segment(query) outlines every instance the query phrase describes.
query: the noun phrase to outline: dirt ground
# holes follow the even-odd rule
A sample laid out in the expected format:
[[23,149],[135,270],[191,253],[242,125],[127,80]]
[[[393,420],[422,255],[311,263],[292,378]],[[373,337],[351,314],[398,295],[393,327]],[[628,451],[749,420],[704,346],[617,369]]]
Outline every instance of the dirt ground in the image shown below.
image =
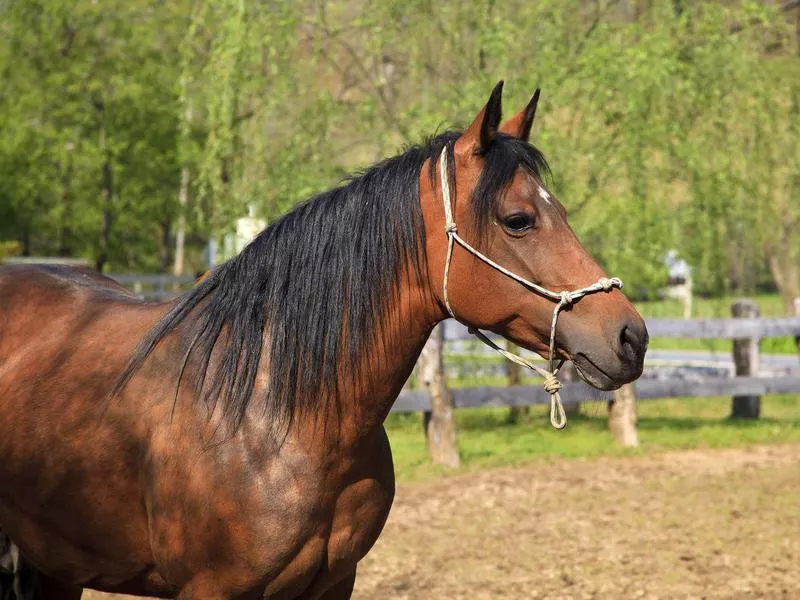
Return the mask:
[[[427,599],[572,598],[743,598],[800,598],[800,445],[781,445],[742,449],[683,451],[656,456],[533,463],[523,467],[488,470],[399,487],[395,504],[384,532],[370,555],[361,563],[354,597],[361,600],[383,598],[410,600]],[[83,598],[110,600],[110,596],[87,592]]]

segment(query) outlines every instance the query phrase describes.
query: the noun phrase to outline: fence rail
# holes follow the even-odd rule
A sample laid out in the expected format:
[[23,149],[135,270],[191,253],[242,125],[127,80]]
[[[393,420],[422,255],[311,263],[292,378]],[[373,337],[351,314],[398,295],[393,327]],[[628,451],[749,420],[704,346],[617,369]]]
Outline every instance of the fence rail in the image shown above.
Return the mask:
[[[800,317],[787,317],[785,318],[769,318],[747,319],[730,318],[708,319],[690,319],[686,320],[654,318],[646,318],[646,324],[651,338],[714,339],[762,338],[800,335]],[[462,341],[475,339],[462,324],[449,320],[445,326],[445,341]],[[502,340],[501,336],[491,335],[496,340]]]
[[138,274],[134,273],[118,274],[112,274],[108,276],[146,300],[157,301],[168,300],[194,284],[196,277],[188,276],[177,276],[169,274]]
[[179,276],[163,274],[109,274],[108,276],[124,286],[138,284],[155,285],[169,287],[175,285],[186,285],[194,282],[195,278],[191,276]]
[[[634,385],[637,400],[648,400],[675,397],[696,397],[758,395],[784,393],[800,393],[800,376],[772,378],[751,376],[730,378],[706,377],[693,380],[639,380]],[[535,385],[508,387],[474,387],[451,390],[455,408],[470,408],[500,406],[506,407],[545,404],[549,404],[549,396],[541,386]],[[561,396],[564,403],[612,399],[612,392],[600,392],[581,382],[562,382]],[[401,393],[394,405],[392,412],[412,412],[431,410],[426,392],[408,390]]]

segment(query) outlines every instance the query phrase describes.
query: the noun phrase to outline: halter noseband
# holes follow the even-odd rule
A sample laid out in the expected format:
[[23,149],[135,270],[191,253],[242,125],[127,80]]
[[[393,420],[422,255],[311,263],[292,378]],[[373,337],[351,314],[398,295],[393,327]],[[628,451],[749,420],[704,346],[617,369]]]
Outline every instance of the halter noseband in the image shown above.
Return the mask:
[[446,308],[451,317],[458,320],[451,306],[448,295],[448,283],[450,267],[455,243],[498,271],[545,297],[556,302],[551,322],[549,346],[549,369],[545,370],[522,357],[501,348],[476,328],[469,327],[469,332],[512,362],[528,368],[545,378],[543,386],[546,392],[550,394],[550,420],[553,427],[563,429],[566,425],[566,416],[559,393],[561,385],[556,376],[564,361],[562,359],[555,365],[555,333],[558,316],[561,310],[587,295],[598,292],[608,292],[615,288],[621,289],[624,283],[618,278],[601,278],[596,282],[586,287],[571,291],[553,292],[505,268],[492,260],[465,241],[459,236],[453,214],[447,160],[447,145],[440,154],[440,179],[445,217],[445,232],[448,237],[448,245],[443,278],[443,295]]

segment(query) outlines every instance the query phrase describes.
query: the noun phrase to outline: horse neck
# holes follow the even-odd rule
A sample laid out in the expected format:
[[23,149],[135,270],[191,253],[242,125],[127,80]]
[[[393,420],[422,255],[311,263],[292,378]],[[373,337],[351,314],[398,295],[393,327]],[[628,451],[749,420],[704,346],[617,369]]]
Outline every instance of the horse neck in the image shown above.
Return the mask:
[[[371,346],[364,349],[360,358],[359,380],[354,390],[343,390],[340,396],[352,404],[348,410],[339,410],[337,415],[340,420],[340,439],[356,440],[378,431],[411,373],[434,327],[448,316],[441,301],[434,292],[435,283],[431,278],[429,257],[433,240],[428,239],[421,253],[426,257],[421,270],[423,274],[421,278],[408,273],[399,277],[398,289],[383,318],[379,320],[381,330],[373,339]],[[441,210],[428,178],[428,160],[421,167],[420,182],[420,199],[426,231],[441,229],[433,218],[434,228],[429,223],[431,209],[436,214]]]
[[433,328],[443,318],[438,304],[425,286],[404,284],[398,292],[396,299],[382,320],[380,331],[372,343],[365,347],[360,357],[360,366],[355,384],[340,390],[340,405],[337,414],[329,417],[339,422],[338,443],[343,441],[354,443],[379,431],[394,402],[411,374],[418,358]]

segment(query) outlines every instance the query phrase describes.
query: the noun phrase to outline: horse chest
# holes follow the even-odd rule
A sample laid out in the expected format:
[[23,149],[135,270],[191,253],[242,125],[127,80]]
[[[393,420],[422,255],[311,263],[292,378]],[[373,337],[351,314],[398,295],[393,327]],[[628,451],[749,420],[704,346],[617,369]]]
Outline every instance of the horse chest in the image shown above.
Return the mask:
[[[273,578],[263,591],[263,598],[313,598],[354,573],[357,563],[366,555],[377,539],[389,514],[394,492],[393,480],[386,480],[381,472],[378,477],[361,477],[343,487],[336,497],[332,512],[318,522],[319,529],[316,535],[310,536],[277,577]],[[318,507],[327,513],[326,507]]]

